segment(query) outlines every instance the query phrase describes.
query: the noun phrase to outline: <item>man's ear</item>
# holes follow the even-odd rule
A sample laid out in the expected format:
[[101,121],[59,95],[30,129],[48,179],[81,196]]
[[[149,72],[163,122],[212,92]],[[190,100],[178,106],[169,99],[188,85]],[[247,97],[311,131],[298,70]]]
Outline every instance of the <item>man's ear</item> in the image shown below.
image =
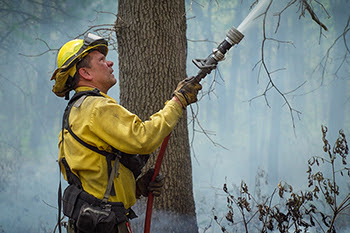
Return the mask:
[[90,74],[87,68],[85,67],[83,67],[78,70],[80,77],[87,80],[91,80],[92,78],[90,75]]

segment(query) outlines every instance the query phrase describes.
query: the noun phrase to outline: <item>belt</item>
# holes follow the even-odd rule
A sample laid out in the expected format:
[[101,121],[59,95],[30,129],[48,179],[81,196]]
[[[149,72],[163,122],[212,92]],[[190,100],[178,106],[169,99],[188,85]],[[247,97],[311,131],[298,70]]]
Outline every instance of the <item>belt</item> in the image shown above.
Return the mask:
[[87,203],[93,206],[99,206],[103,207],[105,205],[110,205],[112,210],[115,214],[117,223],[128,221],[128,219],[136,218],[137,217],[135,213],[131,208],[127,210],[122,202],[107,202],[107,204],[104,203],[99,199],[81,189],[74,185],[69,185],[64,192],[63,199],[63,211],[65,215],[72,219],[77,220],[80,210],[83,205]]

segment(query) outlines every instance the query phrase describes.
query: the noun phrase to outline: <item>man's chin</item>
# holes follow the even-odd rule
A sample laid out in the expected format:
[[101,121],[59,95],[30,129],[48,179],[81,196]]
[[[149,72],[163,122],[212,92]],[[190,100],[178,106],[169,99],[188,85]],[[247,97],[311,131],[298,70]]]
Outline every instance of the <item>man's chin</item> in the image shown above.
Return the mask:
[[113,74],[113,80],[112,78],[113,82],[112,80],[112,86],[114,86],[117,82],[117,80],[114,76]]

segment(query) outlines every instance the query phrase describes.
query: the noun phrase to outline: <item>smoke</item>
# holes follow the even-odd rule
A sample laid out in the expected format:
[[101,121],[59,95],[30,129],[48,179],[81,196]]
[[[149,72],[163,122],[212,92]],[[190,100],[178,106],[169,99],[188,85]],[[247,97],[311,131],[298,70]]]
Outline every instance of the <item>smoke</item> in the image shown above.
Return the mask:
[[42,232],[48,232],[52,231],[57,213],[57,192],[58,184],[57,180],[58,174],[58,167],[54,160],[50,159],[48,156],[42,160],[22,159],[18,168],[14,173],[12,180],[0,194],[2,198],[0,204],[1,211],[0,216],[0,225],[3,231],[7,233],[16,232],[31,232],[35,233]]
[[[150,232],[154,233],[175,232],[197,232],[197,227],[195,224],[196,220],[195,216],[191,216],[184,214],[177,213],[169,211],[153,210],[151,224]],[[144,232],[144,228],[145,214],[140,214],[138,218],[131,220],[131,227],[134,233],[140,233]],[[134,226],[138,225],[137,230]],[[194,228],[189,228],[190,225]]]
[[[279,28],[278,36],[294,41],[294,47],[287,44],[279,44],[269,41],[266,52],[269,64],[274,72],[272,77],[297,110],[303,113],[296,119],[296,129],[292,127],[289,111],[277,92],[269,92],[261,98],[254,98],[262,94],[267,84],[265,74],[258,74],[258,68],[253,69],[259,60],[261,40],[259,31],[248,30],[269,1],[262,0],[247,17],[249,4],[244,0],[242,5],[235,5],[239,0],[217,6],[210,0],[211,8],[193,4],[193,11],[187,11],[188,27],[188,76],[196,74],[198,70],[191,62],[192,58],[204,57],[210,53],[212,48],[217,47],[214,43],[194,43],[195,40],[221,42],[225,32],[235,24],[241,22],[237,30],[246,31],[244,40],[227,54],[225,61],[202,82],[204,94],[214,86],[215,90],[200,99],[198,119],[208,134],[199,133],[197,125],[194,131],[190,131],[193,141],[193,180],[199,233],[211,225],[207,232],[217,232],[212,221],[212,207],[221,212],[226,206],[226,198],[222,190],[223,183],[238,185],[244,179],[253,190],[258,167],[265,170],[269,177],[288,182],[296,189],[303,189],[306,184],[307,160],[314,155],[323,155],[320,125],[329,125],[329,142],[334,143],[340,128],[349,138],[349,67],[338,71],[337,56],[346,49],[331,50],[332,65],[327,66],[336,69],[327,73],[322,86],[319,78],[322,70],[316,69],[324,53],[342,29],[334,26],[335,32],[327,32],[327,40],[322,40],[319,46],[319,28],[312,22],[305,20],[296,21],[296,9],[283,16],[289,21]],[[32,23],[32,27],[19,24],[23,19],[0,25],[4,36],[0,42],[1,66],[0,85],[1,106],[0,175],[0,232],[12,233],[23,232],[51,232],[56,224],[57,206],[58,167],[56,162],[58,133],[60,129],[61,119],[66,102],[57,98],[51,93],[52,83],[49,78],[55,67],[56,50],[39,57],[24,57],[17,54],[38,54],[47,50],[46,44],[36,38],[44,39],[50,48],[55,49],[84,31],[96,17],[95,10],[116,11],[117,1],[81,1],[75,0],[68,3],[80,12],[56,12],[56,16],[41,24]],[[165,232],[169,225],[176,226],[189,220],[190,216],[177,216],[178,222],[170,222],[173,213],[164,212],[153,216],[152,231]],[[30,7],[18,1],[6,1],[19,8],[15,12],[26,12],[27,8],[36,9],[37,5]],[[109,55],[117,66],[117,56],[111,51]],[[347,14],[337,14],[337,20],[347,19]],[[296,93],[289,92],[307,81]],[[350,7],[343,2],[343,9],[333,9],[337,12]],[[115,19],[112,15],[106,22],[113,23]],[[117,98],[119,94],[113,89],[112,94]],[[345,225],[341,232],[349,232]],[[141,217],[131,222],[143,221]],[[15,18],[3,16],[3,20]],[[338,76],[334,79],[335,70]]]

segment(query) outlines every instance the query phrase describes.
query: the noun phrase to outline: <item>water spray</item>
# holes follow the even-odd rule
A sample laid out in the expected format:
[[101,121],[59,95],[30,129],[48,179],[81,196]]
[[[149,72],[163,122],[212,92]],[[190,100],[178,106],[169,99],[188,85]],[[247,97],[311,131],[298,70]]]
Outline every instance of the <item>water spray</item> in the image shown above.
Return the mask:
[[192,61],[200,70],[197,75],[187,79],[190,80],[194,79],[198,82],[202,80],[208,74],[214,69],[216,69],[217,65],[220,61],[224,60],[225,55],[230,48],[236,44],[237,44],[242,40],[244,36],[242,32],[243,30],[247,30],[248,26],[252,25],[253,22],[262,15],[263,15],[262,10],[266,10],[267,4],[271,4],[272,0],[261,0],[256,2],[258,3],[253,7],[253,9],[242,22],[237,29],[233,27],[227,32],[226,37],[219,45],[218,47],[214,49],[212,53],[205,59],[193,59]]
[[266,5],[272,2],[269,0],[259,0],[252,10],[237,28],[233,27],[227,32],[225,40],[215,49],[213,51],[207,58],[203,59],[193,59],[192,61],[200,70],[196,76],[194,77],[198,82],[202,79],[214,69],[216,68],[218,63],[224,59],[225,55],[230,48],[236,44],[237,44],[242,40],[244,36],[242,32],[248,28],[254,21],[262,15],[262,10],[266,10]]

